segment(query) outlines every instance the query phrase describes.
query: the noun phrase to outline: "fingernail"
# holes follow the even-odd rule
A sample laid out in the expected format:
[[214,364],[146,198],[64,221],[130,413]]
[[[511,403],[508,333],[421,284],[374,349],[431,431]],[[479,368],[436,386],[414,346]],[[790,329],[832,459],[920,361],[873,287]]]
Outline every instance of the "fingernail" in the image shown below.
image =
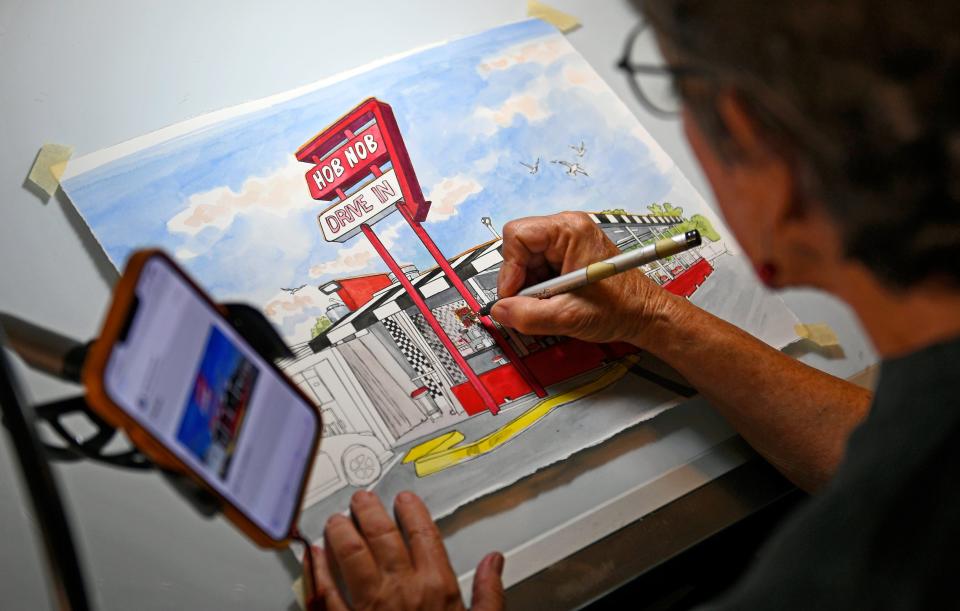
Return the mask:
[[327,527],[331,526],[341,522],[347,519],[346,517],[341,514],[337,513],[330,517],[327,522]]
[[353,501],[359,503],[365,503],[369,502],[373,500],[374,496],[371,492],[365,490],[361,490],[354,493],[353,497]]
[[499,322],[504,323],[510,318],[510,308],[508,304],[503,302],[497,302],[491,310],[491,316]]
[[414,502],[415,498],[412,492],[407,491],[403,491],[398,494],[396,498],[396,502],[405,504]]

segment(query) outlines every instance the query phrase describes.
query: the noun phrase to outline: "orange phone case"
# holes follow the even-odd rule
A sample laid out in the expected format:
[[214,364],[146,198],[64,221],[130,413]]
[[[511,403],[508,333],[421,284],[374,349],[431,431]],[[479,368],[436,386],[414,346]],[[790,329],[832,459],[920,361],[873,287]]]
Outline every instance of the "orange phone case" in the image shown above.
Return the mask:
[[[113,299],[99,336],[90,347],[81,375],[86,391],[87,403],[108,423],[123,430],[134,445],[159,466],[186,476],[196,482],[205,490],[219,500],[222,514],[259,546],[271,548],[285,548],[289,543],[313,464],[312,457],[301,480],[295,512],[283,540],[276,540],[271,537],[212,487],[110,398],[103,383],[106,365],[113,347],[117,341],[127,318],[127,314],[133,302],[135,288],[144,265],[153,257],[160,257],[167,261],[201,298],[208,302],[223,316],[225,310],[210,299],[197,284],[190,279],[169,256],[159,249],[140,250],[131,256],[121,277],[114,290]],[[312,407],[317,419],[317,434],[313,442],[310,456],[315,457],[322,431],[322,417],[315,405],[291,380],[289,385]],[[283,379],[287,379],[286,375],[270,361],[265,359]]]

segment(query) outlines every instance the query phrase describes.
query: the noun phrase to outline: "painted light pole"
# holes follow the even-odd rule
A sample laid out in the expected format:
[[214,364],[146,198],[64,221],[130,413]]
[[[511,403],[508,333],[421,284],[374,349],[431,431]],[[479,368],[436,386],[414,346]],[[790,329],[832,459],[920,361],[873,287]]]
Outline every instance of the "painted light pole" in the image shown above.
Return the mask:
[[501,237],[500,235],[494,227],[491,218],[486,216],[480,218],[482,224],[491,232],[495,239],[500,239]]

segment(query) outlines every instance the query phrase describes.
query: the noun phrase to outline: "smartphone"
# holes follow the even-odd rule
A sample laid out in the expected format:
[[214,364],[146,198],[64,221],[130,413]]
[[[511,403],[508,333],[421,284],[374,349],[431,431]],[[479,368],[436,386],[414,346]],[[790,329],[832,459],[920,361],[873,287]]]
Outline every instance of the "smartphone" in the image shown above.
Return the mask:
[[292,534],[322,430],[319,410],[279,368],[258,354],[228,322],[221,310],[168,256],[155,249],[133,254],[117,287],[100,335],[91,347],[82,373],[90,405],[110,423],[124,429],[135,446],[160,465],[192,477],[221,501],[224,514],[255,542],[266,547],[284,547]]

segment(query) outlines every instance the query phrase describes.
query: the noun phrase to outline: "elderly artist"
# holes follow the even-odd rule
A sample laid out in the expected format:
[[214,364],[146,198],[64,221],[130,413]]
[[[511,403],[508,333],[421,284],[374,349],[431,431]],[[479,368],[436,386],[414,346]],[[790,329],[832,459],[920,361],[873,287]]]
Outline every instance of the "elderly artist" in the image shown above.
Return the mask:
[[[851,305],[883,360],[876,396],[795,361],[657,286],[637,270],[572,293],[542,301],[517,297],[501,300],[492,317],[527,334],[564,334],[591,341],[628,341],[666,361],[686,377],[761,455],[812,496],[766,544],[755,567],[714,606],[725,609],[940,608],[955,598],[953,585],[960,528],[960,218],[960,11],[954,1],[849,1],[649,0],[637,3],[657,37],[681,102],[686,136],[713,189],[717,204],[763,282],[772,287],[815,286]],[[410,493],[398,496],[395,512],[409,541],[409,548],[376,496],[360,492],[353,501],[354,522],[336,515],[326,528],[327,553],[317,571],[328,609],[344,609],[345,599],[330,577],[331,562],[340,572],[354,604],[360,608],[460,608],[460,596],[439,535],[421,502]],[[616,253],[615,247],[580,213],[514,220],[505,227],[499,293],[506,297],[549,274],[569,271]],[[490,554],[476,570],[474,607],[500,609],[502,556]]]

